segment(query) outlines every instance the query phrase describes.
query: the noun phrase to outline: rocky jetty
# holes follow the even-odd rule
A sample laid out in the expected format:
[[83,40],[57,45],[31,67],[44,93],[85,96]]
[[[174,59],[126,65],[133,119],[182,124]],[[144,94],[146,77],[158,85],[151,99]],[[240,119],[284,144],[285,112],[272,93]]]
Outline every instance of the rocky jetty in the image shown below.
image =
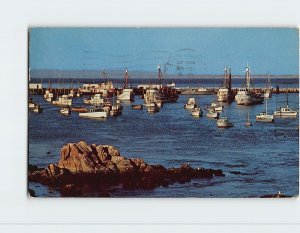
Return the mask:
[[212,178],[215,176],[224,176],[222,170],[207,169],[201,168],[193,168],[188,164],[184,164],[178,168],[166,168],[161,165],[150,165],[140,158],[132,158],[128,159],[120,154],[120,153],[115,147],[108,145],[99,145],[93,144],[89,145],[83,141],[76,143],[67,143],[61,150],[60,161],[56,164],[50,164],[45,168],[39,168],[29,164],[28,171],[28,175],[29,181],[38,182],[58,189],[63,196],[110,196],[109,189],[113,186],[120,186],[124,189],[151,189],[161,186],[165,187],[176,182],[182,183],[189,182],[195,178]]

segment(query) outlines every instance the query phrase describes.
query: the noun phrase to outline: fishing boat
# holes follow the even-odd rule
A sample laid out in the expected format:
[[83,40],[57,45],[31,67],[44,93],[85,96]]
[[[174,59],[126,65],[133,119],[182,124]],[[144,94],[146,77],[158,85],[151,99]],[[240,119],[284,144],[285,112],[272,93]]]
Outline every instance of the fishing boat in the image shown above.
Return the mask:
[[[109,100],[109,103],[105,101],[109,99],[107,98],[105,99],[104,104],[104,110],[109,111],[110,115],[113,116],[120,116],[122,113],[123,106],[120,104],[120,100],[117,100],[115,96],[113,96],[112,99],[113,104],[111,106],[111,102]],[[107,108],[108,106],[109,108],[109,109]]]
[[298,111],[294,110],[293,111],[290,107],[289,109],[288,100],[288,91],[287,89],[286,98],[286,106],[284,107],[280,107],[280,109],[276,111],[274,111],[274,117],[283,118],[293,118],[297,117],[298,113]]
[[184,106],[184,108],[191,110],[192,110],[198,107],[197,103],[196,102],[195,98],[191,97],[192,98],[189,98],[187,102]]
[[37,113],[41,113],[43,110],[43,109],[40,104],[36,103],[37,104],[34,104],[33,112]]
[[160,110],[160,109],[155,102],[151,102],[153,103],[149,103],[145,104],[146,107],[148,112],[151,113],[159,112]]
[[231,123],[227,117],[220,117],[217,121],[217,126],[220,128],[229,128],[234,126],[232,122]]
[[163,75],[159,64],[158,67],[158,76],[159,84],[157,85],[149,85],[149,86],[146,90],[144,96],[144,100],[146,104],[148,103],[152,103],[152,102],[164,104],[165,103],[175,102],[178,100],[179,96],[177,90],[171,86],[163,85],[162,83]]
[[120,94],[118,94],[117,98],[119,99],[117,100],[126,101],[134,101],[134,96],[133,89],[131,88],[129,88],[128,83],[128,69],[126,68],[124,76],[125,82],[124,86]]
[[213,90],[209,88],[200,87],[198,88],[188,88],[182,89],[180,93],[183,95],[209,95],[213,93]]
[[49,82],[49,87],[45,92],[44,97],[47,102],[51,102],[53,100],[54,96],[52,92],[51,83],[50,79]]
[[133,110],[142,110],[143,109],[143,105],[131,105]]
[[274,121],[274,117],[273,115],[269,115],[267,111],[267,98],[265,99],[266,101],[265,100],[266,104],[266,108],[265,112],[261,112],[260,114],[256,116],[256,121],[258,122],[269,123],[273,123]]
[[71,110],[73,112],[83,113],[88,111],[88,109],[84,107],[72,107]]
[[203,114],[203,110],[202,112],[201,108],[197,107],[198,108],[194,108],[191,112],[192,116],[197,117],[201,117]]
[[50,89],[49,89],[45,91],[44,97],[47,102],[51,102],[52,101],[54,96]]
[[266,83],[264,93],[264,98],[271,98],[272,96],[272,88],[269,74],[266,81]]
[[247,121],[245,122],[245,126],[248,127],[252,126],[252,123],[250,121],[249,113],[248,111],[247,117]]
[[220,112],[224,111],[223,110],[224,106],[221,105],[215,102],[212,102],[210,106],[207,107],[207,108],[208,111],[212,110]]
[[241,89],[239,89],[235,97],[235,99],[238,105],[248,105],[259,104],[263,103],[264,99],[261,95],[260,93],[256,93],[254,90],[253,86],[253,82],[250,75],[250,68],[247,64],[246,71],[245,81]]
[[91,107],[87,109],[88,111],[84,113],[79,113],[80,118],[81,117],[92,118],[107,118],[109,113],[108,112],[104,110],[102,106],[95,106]]
[[196,93],[199,95],[209,95],[213,93],[212,89],[203,87],[199,87],[201,88],[196,89]]
[[72,99],[67,95],[63,95],[57,98],[59,99],[57,100],[52,101],[52,104],[60,106],[71,106],[72,104]]
[[60,109],[60,113],[63,115],[70,115],[71,111],[70,107],[68,106],[62,106]]
[[99,94],[96,94],[89,99],[84,98],[83,101],[85,104],[96,105],[100,105],[104,104],[104,99],[102,95],[103,94],[97,93]]
[[226,67],[225,66],[224,78],[224,82],[222,87],[220,87],[217,93],[217,100],[220,102],[232,102],[234,98],[231,87],[231,69]]
[[29,100],[29,109],[32,110],[34,109],[35,103],[34,105],[33,101],[31,97]]
[[219,113],[213,110],[209,110],[206,114],[206,117],[209,118],[218,118],[219,117]]
[[71,89],[69,94],[67,95],[71,98],[73,98],[75,95],[75,93],[73,89]]

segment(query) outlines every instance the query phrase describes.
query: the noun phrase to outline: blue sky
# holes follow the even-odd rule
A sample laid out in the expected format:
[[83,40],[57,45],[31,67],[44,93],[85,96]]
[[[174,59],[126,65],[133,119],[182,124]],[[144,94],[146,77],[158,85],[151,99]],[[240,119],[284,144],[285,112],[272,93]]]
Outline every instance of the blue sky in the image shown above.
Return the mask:
[[31,69],[91,70],[108,70],[112,69],[123,70],[126,66],[132,71],[156,71],[158,63],[170,74],[180,73],[185,74],[222,74],[225,66],[231,67],[234,74],[242,74],[246,64],[249,63],[253,74],[264,74],[268,73],[276,75],[285,74],[298,74],[299,66],[299,60],[298,29],[278,28],[32,28],[30,32],[29,61]]

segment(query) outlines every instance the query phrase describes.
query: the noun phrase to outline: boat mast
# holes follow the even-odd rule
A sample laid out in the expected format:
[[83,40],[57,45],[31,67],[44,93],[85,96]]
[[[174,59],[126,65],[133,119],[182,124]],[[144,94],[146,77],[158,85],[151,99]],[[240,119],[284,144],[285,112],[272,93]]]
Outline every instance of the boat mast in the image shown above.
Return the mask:
[[269,98],[265,98],[266,104],[266,116],[267,114],[267,99]]
[[126,66],[124,77],[125,81],[124,88],[128,88],[128,69]]
[[287,104],[286,108],[288,108],[288,89],[287,87],[286,96],[286,100]]
[[162,74],[160,65],[158,65],[158,73],[159,85],[163,84],[162,83]]
[[246,89],[250,90],[251,84],[250,69],[250,68],[247,64],[246,71]]
[[228,88],[228,79],[227,81],[228,70],[226,66],[225,65],[224,72],[224,81],[223,86]]
[[229,68],[229,72],[228,85],[229,92],[231,92],[232,85],[231,84],[231,77],[232,79],[231,74],[231,68]]

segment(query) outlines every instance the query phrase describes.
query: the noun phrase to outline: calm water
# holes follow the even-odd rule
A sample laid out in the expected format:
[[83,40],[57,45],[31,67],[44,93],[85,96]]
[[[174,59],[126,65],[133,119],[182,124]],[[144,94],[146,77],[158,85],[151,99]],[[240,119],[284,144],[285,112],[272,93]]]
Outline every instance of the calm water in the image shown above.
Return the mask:
[[[73,113],[69,116],[63,116],[59,113],[58,108],[46,102],[42,97],[32,96],[43,105],[44,110],[42,114],[29,113],[29,163],[41,166],[58,162],[60,155],[60,147],[69,142],[76,142],[83,140],[89,143],[108,144],[116,146],[125,157],[140,157],[150,164],[161,164],[167,167],[179,166],[183,163],[189,162],[193,166],[201,166],[207,168],[222,169],[226,176],[207,180],[200,180],[196,179],[189,183],[172,185],[166,188],[159,188],[149,191],[138,190],[134,191],[127,191],[115,189],[111,194],[114,196],[155,197],[254,197],[281,192],[287,195],[298,196],[299,188],[299,152],[298,148],[299,132],[299,119],[276,119],[274,124],[255,123],[255,115],[265,110],[265,105],[245,106],[237,106],[235,102],[229,105],[224,103],[225,108],[222,115],[229,117],[234,124],[234,128],[226,129],[217,129],[215,120],[211,120],[204,117],[197,119],[193,118],[189,112],[182,107],[189,96],[181,96],[176,103],[165,104],[159,113],[149,114],[146,110],[138,111],[132,110],[130,106],[125,104],[122,116],[105,120],[80,119],[77,113]],[[40,184],[30,183],[30,187],[40,196],[59,196],[58,192]],[[270,112],[281,106],[285,105],[286,95],[279,94],[268,101],[268,108]],[[209,104],[217,97],[212,95],[206,96],[195,96],[201,107]],[[298,94],[289,94],[289,104],[291,108],[299,109]],[[252,128],[245,128],[244,124],[248,111],[253,124]],[[74,105],[84,105],[81,98],[74,98]],[[180,83],[186,86],[197,85],[199,81]],[[135,104],[143,103],[143,100],[136,96]],[[232,174],[233,170],[243,173],[239,175]],[[297,80],[288,86],[298,86]]]

